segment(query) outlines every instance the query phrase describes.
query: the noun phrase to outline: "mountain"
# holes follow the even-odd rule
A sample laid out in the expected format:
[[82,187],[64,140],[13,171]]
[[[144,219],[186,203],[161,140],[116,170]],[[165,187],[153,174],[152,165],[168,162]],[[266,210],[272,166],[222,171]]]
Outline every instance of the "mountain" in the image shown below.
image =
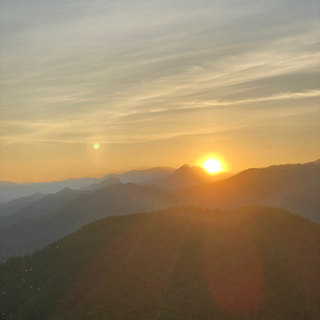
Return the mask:
[[320,222],[320,199],[319,195],[320,185],[320,166],[313,162],[303,164],[293,164],[273,166],[266,168],[259,168],[249,169],[229,178],[212,183],[193,187],[182,191],[181,196],[193,204],[211,208],[235,208],[240,206],[255,205],[265,205],[279,207],[283,207],[293,212],[301,215],[315,222]]
[[0,266],[0,286],[2,298],[0,302],[1,319],[47,320],[118,319],[145,320],[149,319],[164,320],[196,319],[245,320],[282,320],[294,319],[315,320],[320,318],[320,298],[319,257],[320,226],[308,220],[282,209],[263,207],[248,207],[235,210],[211,210],[192,207],[173,208],[155,212],[112,217],[97,221],[29,256],[13,258]]
[[86,178],[74,179],[76,178],[70,179],[68,179],[60,181],[42,182],[38,183],[25,183],[24,185],[31,187],[39,192],[53,194],[65,188],[74,189],[79,189],[94,183],[96,183],[100,181],[101,180],[97,178],[93,178],[87,177]]
[[0,216],[6,216],[19,211],[21,210],[28,205],[32,203],[32,202],[41,198],[46,195],[40,193],[36,193],[30,196],[21,197],[17,199],[12,200],[8,202],[2,203],[0,203]]
[[215,181],[223,179],[233,174],[224,172],[215,174],[216,175],[208,174],[204,168],[197,166],[189,166],[188,164],[184,164],[183,166],[178,169],[170,176],[165,180],[157,184],[160,186],[166,188],[173,189],[186,188],[198,185]]
[[194,166],[190,167],[189,165],[185,164],[173,173],[167,180],[167,181],[173,189],[174,188],[180,188],[192,186],[204,183],[209,181],[210,177],[203,168],[196,166]]
[[[95,186],[103,181],[105,181],[111,178],[118,178],[123,183],[127,183],[144,184],[144,182],[155,179],[163,179],[169,176],[175,169],[167,167],[157,167],[148,169],[140,170],[134,170],[120,174],[116,174],[112,173],[107,175],[102,178],[89,178],[89,177],[77,179],[68,179],[61,181],[57,181],[38,183],[27,183],[24,185],[31,187],[36,190],[40,192],[47,193],[55,193],[65,188],[76,189],[89,190],[91,189],[90,185]],[[95,189],[94,187],[91,188]]]
[[[1,229],[12,225],[18,222],[23,219],[45,215],[49,214],[57,210],[77,197],[82,191],[77,190],[73,190],[68,188],[65,188],[55,194],[46,195],[32,202],[28,205],[24,207],[19,211],[7,216],[0,217],[0,223]],[[17,201],[22,198],[14,200]]]
[[154,167],[156,168],[152,168],[143,170],[134,170],[124,173],[119,176],[119,179],[124,183],[133,183],[143,185],[149,184],[151,180],[160,179],[164,179],[170,176],[175,170],[174,168],[166,167]]
[[86,191],[92,191],[103,188],[107,186],[118,184],[122,184],[122,183],[118,177],[110,177],[108,178],[107,178],[98,183],[92,184],[88,186],[82,188],[79,190]]
[[[4,261],[13,256],[28,254],[49,244],[75,231],[89,222],[109,216],[114,215],[122,215],[135,212],[151,211],[172,206],[182,205],[184,202],[180,197],[169,191],[154,187],[147,187],[131,184],[114,184],[90,193],[85,193],[78,190],[69,190],[68,193],[75,198],[48,215],[44,208],[39,211],[32,211],[32,213],[36,212],[39,216],[22,219],[13,224],[1,229],[0,238],[1,245],[0,250],[0,262]],[[54,205],[57,200],[54,195],[50,195]],[[3,218],[11,219],[16,218],[17,214]],[[39,200],[45,201],[45,197]],[[47,204],[45,208],[50,208]],[[22,214],[26,215],[27,211]]]
[[[158,167],[139,171],[137,170],[130,171],[113,178],[111,179],[118,179],[124,183],[133,183],[145,186],[152,186],[152,185],[167,189],[173,189],[184,188],[219,180],[231,175],[230,173],[222,173],[214,175],[208,174],[203,168],[195,166],[191,167],[186,164],[176,170],[172,168],[162,167]],[[96,183],[80,189],[83,190],[95,190],[103,187],[104,183],[108,183],[109,178],[108,177],[99,183]]]
[[24,185],[16,183],[5,181],[0,181],[0,203],[3,203],[8,202],[14,199],[26,196],[29,196],[34,194],[37,193],[37,190],[29,186]]
[[[86,191],[66,189],[55,195],[48,195],[34,202],[19,212],[6,217],[0,217],[0,223],[2,227],[0,236],[2,242],[0,254],[0,261],[4,261],[12,256],[30,253],[78,229],[89,222],[112,215],[120,215],[142,211],[150,211],[173,206],[193,204],[210,208],[233,208],[251,205],[262,205],[282,207],[316,222],[320,222],[320,201],[318,195],[320,188],[320,166],[314,163],[274,166],[267,168],[249,169],[229,178],[212,183],[208,183],[185,189],[167,190],[152,186],[138,186],[131,183],[122,185],[116,177],[107,179],[98,184],[93,185]],[[172,181],[180,181],[181,177],[190,176],[184,172],[196,172],[188,166],[184,166],[171,175]],[[191,180],[183,180],[187,182]]]
[[[7,202],[22,197],[31,195],[35,193],[53,194],[65,188],[74,189],[91,190],[89,186],[94,186],[110,178],[119,178],[122,183],[133,183],[143,185],[151,185],[150,181],[160,179],[164,179],[171,175],[176,170],[168,167],[155,167],[155,168],[140,170],[134,170],[120,174],[109,174],[101,178],[91,178],[89,177],[77,179],[68,179],[61,181],[57,181],[34,183],[15,183],[4,181],[0,181],[0,203]],[[91,188],[95,189],[95,186]]]

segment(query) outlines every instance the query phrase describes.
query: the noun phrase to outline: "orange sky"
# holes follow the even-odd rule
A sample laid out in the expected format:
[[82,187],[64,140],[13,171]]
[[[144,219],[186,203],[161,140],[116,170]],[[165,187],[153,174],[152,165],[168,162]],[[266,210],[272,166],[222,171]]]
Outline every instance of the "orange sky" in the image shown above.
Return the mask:
[[[86,176],[100,177],[108,173],[155,166],[179,167],[185,163],[196,166],[208,153],[222,158],[230,171],[283,163],[302,163],[319,159],[319,33],[319,2],[311,0],[306,5],[285,0],[269,2],[259,0],[240,3],[236,1],[184,1],[180,0],[153,2],[143,0],[108,2],[94,0],[87,4],[75,0],[59,1],[25,1],[16,0],[3,2],[1,11],[0,94],[0,180],[15,181],[47,181]],[[94,142],[100,144],[98,151],[93,148]]]

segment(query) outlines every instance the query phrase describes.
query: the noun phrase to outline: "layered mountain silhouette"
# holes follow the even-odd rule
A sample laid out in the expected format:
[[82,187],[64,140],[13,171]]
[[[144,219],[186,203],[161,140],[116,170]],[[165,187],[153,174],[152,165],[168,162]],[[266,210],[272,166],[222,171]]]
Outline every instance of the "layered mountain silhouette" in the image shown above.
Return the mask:
[[255,320],[294,319],[315,320],[320,318],[319,248],[320,226],[306,219],[282,209],[255,206],[232,210],[209,210],[191,206],[179,208],[172,208],[156,212],[110,217],[97,221],[29,256],[13,258],[0,266],[0,282],[1,296],[0,305],[1,319],[39,319],[58,320],[107,319],[111,320],[128,319],[180,320],[185,319]]
[[107,178],[98,183],[92,184],[88,186],[82,188],[79,190],[88,191],[92,191],[97,190],[103,188],[107,186],[118,184],[122,184],[122,183],[118,177],[109,177],[111,178]]
[[[69,202],[76,198],[82,191],[77,190],[73,190],[68,188],[65,188],[55,194],[51,194],[40,197],[21,209],[21,210],[10,215],[4,217],[0,217],[0,227],[3,228],[10,226],[24,219],[34,217],[45,215],[49,214],[56,211]],[[18,201],[18,199],[14,201]]]
[[[203,207],[214,208],[234,208],[251,205],[262,205],[282,207],[316,222],[320,222],[320,199],[319,195],[320,185],[320,166],[315,162],[305,164],[283,165],[257,169],[249,169],[229,178],[211,183],[198,184],[207,178],[204,173],[196,167],[183,166],[177,170],[170,176],[162,180],[163,184],[169,182],[179,189],[165,189],[154,186],[139,186],[132,183],[124,184],[116,177],[107,178],[82,190],[75,190],[65,189],[53,195],[48,195],[31,203],[20,211],[5,217],[0,217],[1,233],[0,261],[4,261],[13,256],[30,253],[78,229],[91,221],[113,215],[120,215],[137,212],[155,210],[173,206],[195,204]],[[180,186],[192,184],[197,186],[182,189]]]
[[[54,241],[78,229],[88,223],[98,219],[113,215],[122,215],[135,212],[150,211],[157,209],[173,206],[182,205],[184,202],[180,197],[172,192],[155,187],[149,187],[139,186],[132,183],[126,184],[113,184],[90,193],[82,192],[78,190],[63,190],[47,199],[45,197],[39,200],[43,204],[45,200],[53,200],[59,202],[60,208],[51,213],[36,209],[32,211],[33,217],[21,219],[23,213],[28,214],[29,207],[19,212],[7,217],[1,217],[6,219],[4,223],[12,222],[15,219],[20,219],[17,223],[1,229],[0,238],[1,243],[0,252],[0,261],[4,261],[12,256],[30,253],[45,246]],[[73,199],[66,204],[61,206],[63,200],[67,198],[65,193]]]
[[197,166],[189,166],[188,164],[184,164],[184,165],[175,171],[170,176],[165,179],[159,180],[154,180],[149,183],[167,189],[179,189],[186,188],[198,185],[216,181],[226,178],[233,175],[232,173],[223,172],[219,173],[213,175],[208,173],[206,170],[201,167]]
[[[35,189],[50,193],[54,192],[55,196],[49,195],[43,200],[43,204],[48,200],[55,204],[50,208],[44,208],[42,215],[56,210],[61,202],[59,197],[71,188],[64,185],[73,185],[75,190],[90,192],[103,188],[108,185],[124,183],[134,183],[139,185],[156,186],[167,189],[171,189],[184,188],[210,182],[224,178],[231,175],[230,173],[225,173],[214,175],[209,175],[203,168],[185,165],[176,170],[166,167],[159,167],[143,170],[133,170],[119,175],[111,174],[106,176],[101,179],[94,179],[94,181],[99,181],[80,188],[78,187],[89,182],[91,178],[75,179],[70,179],[59,182],[55,181],[47,183],[42,183],[32,184]],[[0,215],[8,215],[20,211],[31,204],[35,200],[40,199],[40,193],[36,193],[31,196],[18,198],[7,203],[0,204]],[[32,214],[29,206],[26,210],[31,213],[25,216],[28,217],[35,216],[39,214]],[[32,207],[39,207],[39,203],[33,203]],[[5,227],[6,223],[0,223],[0,227]],[[23,214],[19,214],[15,217],[21,216],[22,218]]]
[[65,188],[74,189],[79,189],[83,187],[87,186],[91,184],[100,182],[101,180],[98,178],[84,177],[86,178],[82,178],[76,179],[77,178],[68,179],[60,181],[42,182],[38,183],[25,183],[24,185],[28,186],[42,193],[51,194],[57,193],[59,191]]
[[119,176],[119,179],[124,183],[133,183],[141,185],[146,185],[150,184],[150,181],[157,180],[161,179],[159,180],[165,179],[174,173],[176,169],[169,167],[155,167],[155,168],[140,170],[134,170],[124,173]]
[[19,211],[33,202],[41,198],[46,195],[39,193],[34,193],[33,195],[29,196],[21,197],[4,203],[0,203],[0,216],[6,216]]
[[28,186],[21,184],[5,181],[0,181],[0,203],[4,203],[21,197],[33,195],[39,191],[35,189],[29,186]]
[[211,208],[234,208],[247,205],[264,205],[282,207],[299,214],[315,222],[320,222],[320,199],[319,195],[320,185],[320,166],[315,162],[303,164],[293,164],[273,166],[267,168],[253,169],[249,169],[229,178],[209,184],[197,186],[183,191],[183,197],[189,199],[191,203]]
[[22,197],[32,195],[37,192],[45,194],[53,194],[65,188],[76,189],[84,189],[92,185],[96,186],[98,184],[110,178],[118,178],[123,183],[133,183],[143,185],[149,185],[153,184],[152,181],[165,179],[171,175],[175,170],[174,168],[166,167],[155,167],[155,168],[140,170],[134,170],[120,174],[109,174],[101,178],[89,178],[89,177],[77,179],[67,179],[62,181],[58,181],[35,183],[15,183],[4,181],[0,181],[0,204]]

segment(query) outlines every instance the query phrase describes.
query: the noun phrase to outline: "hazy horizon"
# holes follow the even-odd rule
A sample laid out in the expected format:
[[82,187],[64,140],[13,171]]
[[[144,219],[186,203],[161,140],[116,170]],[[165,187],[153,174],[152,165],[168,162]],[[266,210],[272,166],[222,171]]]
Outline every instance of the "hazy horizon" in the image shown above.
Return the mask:
[[274,166],[289,165],[303,164],[315,162],[320,160],[319,156],[317,159],[315,159],[301,163],[286,163],[270,164],[265,166],[259,167],[246,167],[240,170],[234,171],[227,169],[222,169],[221,171],[214,173],[207,172],[205,168],[199,162],[196,164],[183,163],[176,167],[165,166],[145,167],[137,167],[126,170],[110,172],[108,171],[98,176],[83,176],[75,177],[71,176],[63,179],[58,180],[53,180],[31,181],[33,180],[25,181],[18,181],[0,180],[2,182],[10,182],[23,184],[34,183],[58,182],[66,180],[80,179],[91,178],[95,178],[100,179],[108,175],[117,174],[119,175],[133,171],[140,171],[153,169],[158,168],[164,168],[168,169],[177,170],[185,165],[192,167],[201,167],[209,176],[213,174],[213,176],[226,173],[233,175],[249,169],[257,169],[266,168]]
[[311,162],[319,158],[319,43],[319,5],[318,1],[229,1],[184,1],[178,0],[155,2],[122,0],[118,1],[39,1],[3,0],[1,4],[0,22],[1,26],[0,75],[1,94],[0,107],[0,180],[17,182],[30,181],[59,181],[70,178],[93,177],[145,167],[167,166],[177,168],[183,164],[198,165],[206,157],[219,157],[229,171],[236,172],[252,167],[265,167],[278,164]]

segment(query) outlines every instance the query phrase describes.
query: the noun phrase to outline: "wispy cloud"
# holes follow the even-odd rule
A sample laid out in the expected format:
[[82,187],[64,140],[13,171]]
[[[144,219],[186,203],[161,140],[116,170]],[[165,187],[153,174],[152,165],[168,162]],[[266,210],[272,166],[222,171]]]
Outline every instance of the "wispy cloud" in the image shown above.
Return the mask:
[[61,1],[31,1],[14,0],[3,1],[0,20],[1,26],[0,78],[1,90],[1,144],[9,144],[49,142],[85,143],[96,140],[106,143],[137,143],[162,139],[172,139],[179,136],[209,134],[242,129],[246,126],[266,126],[280,118],[287,127],[296,123],[296,114],[304,119],[302,124],[307,128],[319,103],[320,91],[318,87],[319,69],[320,20],[317,14],[320,8],[318,1],[308,0],[306,4],[298,0],[244,1],[197,1],[169,0],[154,2],[140,0],[132,2],[128,0],[108,1],[92,0],[90,4],[73,0]]

